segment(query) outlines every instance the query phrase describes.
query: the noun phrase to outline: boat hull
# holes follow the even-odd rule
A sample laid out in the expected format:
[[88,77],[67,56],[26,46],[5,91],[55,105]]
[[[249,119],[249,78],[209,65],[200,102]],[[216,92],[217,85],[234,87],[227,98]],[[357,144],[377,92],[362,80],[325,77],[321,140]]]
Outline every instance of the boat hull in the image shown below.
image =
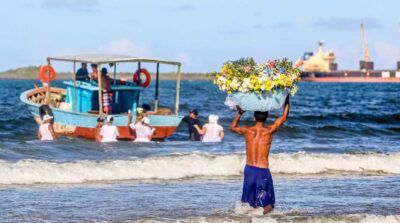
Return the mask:
[[370,77],[304,77],[300,80],[306,82],[329,82],[348,83],[400,83],[400,78],[390,78]]
[[[60,135],[80,137],[88,139],[94,139],[95,135],[95,127],[96,129],[98,115],[67,111],[52,107],[52,110],[54,118],[54,126],[55,132]],[[173,134],[179,125],[183,117],[175,115],[149,115],[150,123],[156,130],[153,136],[154,139],[163,139]],[[28,100],[29,96],[38,92],[43,92],[44,89],[36,89],[23,92],[20,97],[21,101],[26,104],[30,112],[39,125],[41,122],[39,111],[40,104],[34,103],[32,101]],[[127,115],[117,115],[115,115],[113,124],[117,126],[120,134],[119,139],[132,140],[136,137],[130,133],[127,123],[128,123],[128,119]],[[53,93],[63,91],[63,89],[56,88],[52,88]],[[131,117],[134,121],[135,116]]]
[[346,70],[341,71],[321,72],[302,72],[301,76],[301,80],[307,82],[363,82],[386,83],[400,83],[400,71],[392,70],[372,70],[368,71]]

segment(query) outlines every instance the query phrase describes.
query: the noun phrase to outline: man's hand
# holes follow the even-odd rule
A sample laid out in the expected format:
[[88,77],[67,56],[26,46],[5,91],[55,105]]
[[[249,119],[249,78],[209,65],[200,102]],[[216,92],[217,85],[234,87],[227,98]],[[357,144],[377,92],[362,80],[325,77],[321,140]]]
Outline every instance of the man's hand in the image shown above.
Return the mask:
[[240,106],[236,105],[236,108],[238,112],[238,114],[242,115],[242,114],[246,112],[243,110],[242,109]]
[[241,109],[241,107],[237,105],[236,107],[238,111],[238,113],[234,119],[233,120],[230,126],[230,130],[238,134],[243,134],[245,130],[245,128],[240,127],[239,128],[238,123],[242,115],[245,111]]
[[127,125],[129,126],[131,123],[132,115],[130,111],[130,109],[127,114],[128,121]]

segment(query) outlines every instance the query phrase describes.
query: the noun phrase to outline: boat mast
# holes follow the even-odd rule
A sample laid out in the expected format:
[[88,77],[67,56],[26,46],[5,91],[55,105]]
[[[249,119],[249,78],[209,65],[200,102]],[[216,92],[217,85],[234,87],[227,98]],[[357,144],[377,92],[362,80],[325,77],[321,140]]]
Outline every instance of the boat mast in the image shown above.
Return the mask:
[[76,61],[74,61],[73,64],[73,72],[72,72],[74,76],[74,90],[73,88],[74,94],[74,103],[73,101],[74,112],[77,112],[77,97],[76,82]]
[[113,83],[115,86],[116,82],[116,77],[117,67],[117,63],[115,63],[113,64],[114,68],[114,72],[113,77],[114,78]]
[[98,74],[97,80],[98,78],[98,87],[99,109],[99,116],[102,116],[103,114],[103,103],[102,86],[101,69],[101,64],[97,64],[98,69],[98,73],[97,76]]
[[176,91],[175,109],[175,115],[178,115],[179,109],[179,105],[180,89],[181,73],[181,64],[178,64],[177,76]]
[[51,92],[50,75],[51,65],[50,60],[51,59],[47,58],[48,72],[47,71],[48,75],[47,90],[47,103],[50,107],[51,103]]
[[155,112],[157,112],[158,108],[158,102],[159,86],[159,65],[161,64],[157,63],[156,66],[156,77],[155,92],[155,103],[154,101],[155,107]]

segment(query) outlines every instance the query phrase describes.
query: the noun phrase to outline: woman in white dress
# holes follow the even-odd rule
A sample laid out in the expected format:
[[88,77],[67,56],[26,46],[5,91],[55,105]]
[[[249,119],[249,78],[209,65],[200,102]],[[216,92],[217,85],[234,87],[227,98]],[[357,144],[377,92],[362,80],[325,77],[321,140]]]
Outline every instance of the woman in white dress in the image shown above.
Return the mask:
[[224,131],[222,126],[218,124],[218,119],[220,118],[216,115],[209,115],[208,120],[209,118],[209,123],[205,124],[201,129],[198,125],[194,125],[198,132],[202,135],[203,135],[202,140],[202,142],[221,142],[224,137]]

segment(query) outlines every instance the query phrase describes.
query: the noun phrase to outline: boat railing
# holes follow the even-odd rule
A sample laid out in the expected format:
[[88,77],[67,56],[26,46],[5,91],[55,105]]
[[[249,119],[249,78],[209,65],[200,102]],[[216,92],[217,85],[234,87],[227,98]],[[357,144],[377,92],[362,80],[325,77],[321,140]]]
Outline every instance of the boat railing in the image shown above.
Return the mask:
[[[98,77],[101,77],[101,71],[102,65],[109,64],[113,64],[114,69],[113,72],[113,77],[114,84],[116,84],[117,66],[118,63],[137,63],[139,70],[143,63],[153,63],[157,64],[156,69],[155,92],[154,101],[154,109],[156,113],[159,108],[159,82],[160,74],[159,72],[160,64],[174,65],[177,66],[176,90],[174,112],[177,116],[179,112],[180,88],[181,74],[181,63],[175,61],[159,60],[144,58],[139,58],[126,56],[110,55],[99,55],[89,54],[87,55],[66,56],[56,57],[47,57],[47,63],[48,67],[51,67],[52,61],[56,61],[73,62],[73,73],[75,74],[76,70],[76,63],[87,63],[96,64],[98,68]],[[99,115],[100,116],[104,115],[103,107],[102,82],[102,78],[98,78],[97,87],[98,93]],[[73,104],[74,112],[77,112],[77,83],[76,76],[74,74],[73,85],[73,98],[74,96]],[[47,85],[47,89],[46,96],[50,99],[52,94],[51,90],[51,85],[50,81]],[[50,68],[48,72],[49,80],[50,78]],[[141,82],[139,74],[139,83]]]

